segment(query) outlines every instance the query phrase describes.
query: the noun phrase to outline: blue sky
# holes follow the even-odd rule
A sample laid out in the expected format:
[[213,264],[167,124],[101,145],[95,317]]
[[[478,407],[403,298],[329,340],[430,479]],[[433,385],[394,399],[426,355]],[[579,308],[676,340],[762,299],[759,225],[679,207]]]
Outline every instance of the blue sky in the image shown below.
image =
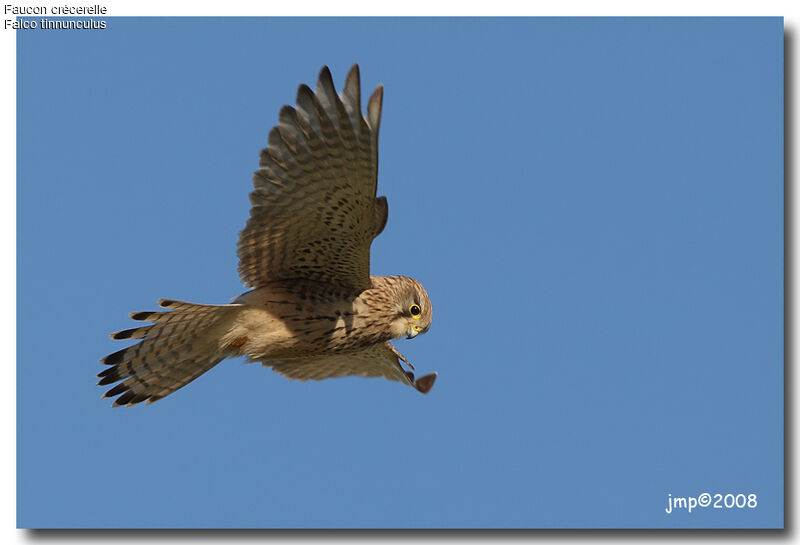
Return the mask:
[[[26,527],[781,527],[783,522],[783,23],[781,19],[124,19],[111,19],[105,32],[18,31],[18,525]],[[396,345],[422,372],[439,371],[439,380],[429,396],[386,380],[351,378],[299,384],[240,360],[227,360],[187,387],[152,406],[113,410],[95,383],[99,358],[123,346],[106,334],[135,325],[128,312],[154,309],[158,297],[222,304],[244,291],[236,274],[235,240],[247,217],[251,175],[281,105],[293,102],[298,83],[313,83],[321,65],[328,64],[339,87],[353,61],[361,64],[363,96],[381,82],[386,86],[380,140],[379,193],[389,197],[390,223],[372,247],[372,273],[412,275],[424,284],[434,304],[431,332]],[[668,496],[696,496],[704,492],[757,494],[758,507],[665,512]]]

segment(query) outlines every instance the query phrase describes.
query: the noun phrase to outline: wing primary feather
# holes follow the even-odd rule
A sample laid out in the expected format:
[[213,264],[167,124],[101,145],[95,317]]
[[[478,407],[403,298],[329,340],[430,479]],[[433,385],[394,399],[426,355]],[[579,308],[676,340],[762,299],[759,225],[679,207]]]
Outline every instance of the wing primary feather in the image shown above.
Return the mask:
[[326,65],[321,71],[318,80],[316,93],[317,101],[322,107],[329,120],[332,123],[342,145],[347,151],[353,148],[356,140],[348,112],[336,92],[330,71]]
[[374,137],[376,140],[379,131],[383,94],[383,85],[379,85],[372,94],[368,102],[367,114],[369,126],[374,133]]
[[344,88],[342,94],[342,101],[349,115],[354,131],[360,132],[361,128],[360,85],[360,74],[358,64],[354,64],[351,68],[347,76]]
[[298,114],[311,128],[317,135],[321,135],[322,131],[320,121],[316,114],[316,110],[314,104],[314,94],[308,85],[302,84],[298,87],[296,99],[296,105]]
[[327,66],[323,66],[319,75],[315,94],[318,101],[324,109],[329,119],[338,132],[340,129],[339,117],[337,105],[338,99],[335,89],[330,71]]

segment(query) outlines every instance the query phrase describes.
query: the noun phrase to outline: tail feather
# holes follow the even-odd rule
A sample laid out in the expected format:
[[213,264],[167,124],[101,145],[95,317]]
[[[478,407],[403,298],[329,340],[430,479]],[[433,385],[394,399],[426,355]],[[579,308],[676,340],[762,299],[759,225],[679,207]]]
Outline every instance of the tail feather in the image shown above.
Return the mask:
[[236,304],[215,306],[194,304],[169,300],[160,300],[159,305],[172,310],[167,312],[143,312],[131,314],[132,318],[155,323],[151,325],[120,331],[110,335],[115,339],[141,339],[139,343],[113,353],[99,361],[111,367],[98,374],[100,386],[122,381],[105,393],[104,397],[118,396],[113,405],[131,405],[145,401],[152,403],[181,388],[207,371],[228,356],[227,352],[221,345],[220,340],[230,327],[241,305]]
[[155,312],[144,312],[130,313],[133,319],[141,321],[153,322],[153,324],[119,331],[109,334],[111,338],[117,340],[143,338],[147,336],[152,337],[156,335],[178,334],[182,332],[181,327],[194,327],[199,318],[216,315],[219,308],[226,307],[215,307],[211,310],[200,308],[194,309],[190,312],[181,311]]
[[128,329],[115,332],[110,334],[111,338],[116,340],[133,339],[139,339],[144,338],[152,326],[143,326],[143,327]]

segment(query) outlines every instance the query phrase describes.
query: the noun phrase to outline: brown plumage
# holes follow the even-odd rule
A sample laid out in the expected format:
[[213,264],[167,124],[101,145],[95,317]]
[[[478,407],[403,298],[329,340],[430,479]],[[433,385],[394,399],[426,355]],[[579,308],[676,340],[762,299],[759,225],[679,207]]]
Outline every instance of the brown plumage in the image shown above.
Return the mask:
[[379,85],[368,101],[366,115],[361,114],[359,69],[352,66],[341,94],[337,96],[328,67],[323,67],[315,91],[302,84],[297,93],[296,109],[286,105],[280,110],[279,125],[270,130],[267,147],[261,152],[260,169],[254,173],[250,218],[240,236],[238,248],[240,278],[247,287],[255,288],[226,305],[202,305],[162,299],[158,303],[168,311],[132,313],[131,318],[151,324],[110,334],[113,339],[134,339],[140,342],[101,359],[109,367],[98,375],[101,386],[118,382],[104,397],[118,396],[115,406],[157,401],[195,379],[225,358],[243,355],[291,379],[314,380],[351,375],[388,378],[409,385],[426,394],[434,384],[436,372],[415,380],[413,371],[404,369],[401,362],[414,368],[388,341],[393,338],[412,337],[429,329],[433,311],[426,291],[416,280],[402,276],[377,277],[368,275],[370,243],[386,227],[388,208],[386,197],[377,197],[377,149],[383,90]]

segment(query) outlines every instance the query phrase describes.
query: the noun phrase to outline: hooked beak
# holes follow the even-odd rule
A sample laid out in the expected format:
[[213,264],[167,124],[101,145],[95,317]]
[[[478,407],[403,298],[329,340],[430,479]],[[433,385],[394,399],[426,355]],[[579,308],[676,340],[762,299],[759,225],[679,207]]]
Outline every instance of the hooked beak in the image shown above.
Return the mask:
[[407,329],[407,339],[411,339],[417,335],[421,332],[421,328],[417,325],[412,323],[409,323]]

